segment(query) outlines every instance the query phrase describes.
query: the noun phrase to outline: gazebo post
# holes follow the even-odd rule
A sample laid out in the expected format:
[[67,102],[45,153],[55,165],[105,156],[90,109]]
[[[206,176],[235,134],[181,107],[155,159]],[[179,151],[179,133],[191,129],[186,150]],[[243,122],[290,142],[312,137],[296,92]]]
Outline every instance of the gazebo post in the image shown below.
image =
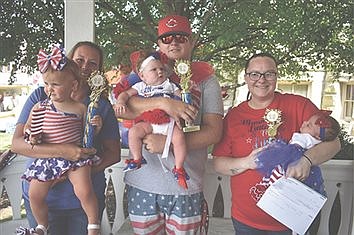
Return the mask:
[[64,20],[64,46],[68,52],[77,42],[82,41],[94,41],[95,37],[94,28],[94,0],[64,0],[64,13],[65,11]]

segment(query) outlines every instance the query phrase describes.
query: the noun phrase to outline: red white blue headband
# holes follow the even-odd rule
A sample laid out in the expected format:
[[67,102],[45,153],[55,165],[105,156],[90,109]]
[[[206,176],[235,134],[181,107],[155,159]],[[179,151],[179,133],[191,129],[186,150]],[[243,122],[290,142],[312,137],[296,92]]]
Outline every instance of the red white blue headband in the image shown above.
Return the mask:
[[50,54],[48,54],[43,50],[41,48],[37,56],[37,62],[39,69],[40,73],[45,73],[48,69],[50,65],[54,70],[58,71],[62,70],[66,63],[67,58],[66,60],[65,52],[64,48],[58,45],[53,45],[52,50]]
[[139,72],[142,72],[148,64],[150,62],[154,60],[158,60],[153,56],[151,55],[147,57],[141,64],[140,69],[139,67]]

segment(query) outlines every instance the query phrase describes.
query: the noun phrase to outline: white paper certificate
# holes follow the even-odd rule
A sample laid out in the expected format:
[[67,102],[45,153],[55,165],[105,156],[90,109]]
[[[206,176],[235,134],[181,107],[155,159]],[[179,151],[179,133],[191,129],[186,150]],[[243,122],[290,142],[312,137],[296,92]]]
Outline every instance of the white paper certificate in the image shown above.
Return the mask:
[[304,234],[323,206],[327,199],[326,197],[320,194],[301,182],[293,178],[288,178],[282,177],[272,184],[266,191],[257,204],[260,208],[277,220],[298,234]]

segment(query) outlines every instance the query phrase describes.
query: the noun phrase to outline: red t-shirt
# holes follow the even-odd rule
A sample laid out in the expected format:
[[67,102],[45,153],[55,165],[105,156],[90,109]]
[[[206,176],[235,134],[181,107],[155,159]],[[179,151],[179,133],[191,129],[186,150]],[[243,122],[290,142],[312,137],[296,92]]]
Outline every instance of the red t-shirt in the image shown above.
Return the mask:
[[[222,141],[214,146],[213,154],[215,157],[222,156],[240,158],[248,156],[252,150],[263,146],[267,144],[269,139],[267,132],[268,126],[263,118],[265,114],[266,109],[255,110],[249,107],[246,101],[229,111],[224,120],[224,132]],[[232,207],[232,217],[247,225],[262,230],[279,231],[288,229],[256,206],[257,201],[264,192],[259,192],[263,189],[259,186],[262,180],[262,175],[255,170],[248,170],[240,174],[231,177]],[[289,141],[294,132],[298,132],[300,127],[304,121],[309,119],[319,109],[308,99],[300,96],[289,94],[281,94],[276,92],[274,100],[267,108],[280,110],[282,123],[278,129],[277,133],[277,138]]]

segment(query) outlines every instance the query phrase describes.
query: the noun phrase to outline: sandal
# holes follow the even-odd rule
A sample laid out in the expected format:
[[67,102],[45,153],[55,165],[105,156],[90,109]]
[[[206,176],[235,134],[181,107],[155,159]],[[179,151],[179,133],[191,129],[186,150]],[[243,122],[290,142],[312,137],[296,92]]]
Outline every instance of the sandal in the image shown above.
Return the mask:
[[147,163],[145,159],[143,158],[139,160],[130,159],[126,159],[125,163],[127,164],[125,168],[123,170],[124,174],[126,172],[135,170],[140,168],[142,164],[146,164]]
[[172,169],[172,173],[173,173],[175,178],[179,185],[185,189],[189,189],[188,188],[186,181],[187,179],[188,181],[190,177],[188,175],[185,171],[183,167],[179,168],[176,168],[176,166]]
[[[16,235],[47,235],[47,228],[44,226],[39,224],[35,229],[33,228],[25,228],[21,226],[21,227],[16,229]],[[41,230],[42,232],[43,233],[38,233],[37,230]]]
[[[38,229],[42,231],[43,233],[43,235],[47,235],[47,228],[45,226],[38,224],[35,230],[37,231]],[[35,234],[37,234],[36,232]]]
[[35,233],[35,229],[31,228],[25,228],[21,226],[18,228],[16,228],[16,235],[31,235],[31,234]]

